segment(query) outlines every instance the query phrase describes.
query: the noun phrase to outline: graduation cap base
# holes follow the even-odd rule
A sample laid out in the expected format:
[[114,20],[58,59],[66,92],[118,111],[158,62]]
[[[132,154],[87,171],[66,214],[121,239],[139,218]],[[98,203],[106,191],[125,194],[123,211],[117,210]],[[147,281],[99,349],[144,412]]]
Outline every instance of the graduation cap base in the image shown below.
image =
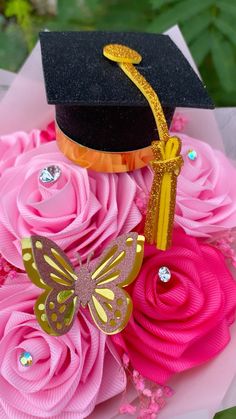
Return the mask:
[[91,169],[100,172],[114,173],[129,172],[147,166],[153,156],[152,150],[150,146],[141,149],[125,152],[108,152],[89,148],[74,141],[69,137],[59,128],[58,124],[56,124],[56,137],[59,148],[65,156],[75,163],[83,167]]
[[[95,149],[107,152],[125,152],[145,148],[149,146],[153,140],[158,139],[158,134],[154,118],[151,110],[148,104],[145,106],[134,107],[130,106],[85,106],[78,108],[78,106],[60,105],[56,105],[56,120],[58,125],[65,134],[74,141],[89,148]],[[163,107],[168,126],[170,126],[175,109]]]

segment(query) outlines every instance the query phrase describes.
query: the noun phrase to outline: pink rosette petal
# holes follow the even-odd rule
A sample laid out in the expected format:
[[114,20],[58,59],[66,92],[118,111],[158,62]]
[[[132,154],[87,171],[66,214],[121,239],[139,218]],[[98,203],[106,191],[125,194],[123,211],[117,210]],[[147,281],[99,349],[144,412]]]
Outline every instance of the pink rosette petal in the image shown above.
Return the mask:
[[1,136],[0,141],[0,176],[7,169],[13,166],[17,157],[22,154],[34,148],[36,148],[41,144],[46,143],[50,141],[55,139],[55,128],[54,123],[50,123],[46,130],[41,130],[35,129],[28,133],[22,131],[16,132],[12,134]]

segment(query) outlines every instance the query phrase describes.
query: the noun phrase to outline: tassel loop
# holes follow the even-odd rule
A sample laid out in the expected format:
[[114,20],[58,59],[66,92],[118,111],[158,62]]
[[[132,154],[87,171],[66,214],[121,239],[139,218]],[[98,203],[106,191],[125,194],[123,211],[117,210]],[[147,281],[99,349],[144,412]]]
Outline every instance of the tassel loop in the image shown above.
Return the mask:
[[145,227],[145,237],[147,242],[152,244],[156,243],[158,249],[165,250],[171,246],[171,235],[173,227],[176,196],[177,178],[181,170],[183,163],[183,159],[180,154],[181,148],[181,140],[177,137],[170,137],[166,142],[160,141],[154,141],[151,147],[152,147],[154,159],[150,162],[154,173],[154,177],[149,199]]

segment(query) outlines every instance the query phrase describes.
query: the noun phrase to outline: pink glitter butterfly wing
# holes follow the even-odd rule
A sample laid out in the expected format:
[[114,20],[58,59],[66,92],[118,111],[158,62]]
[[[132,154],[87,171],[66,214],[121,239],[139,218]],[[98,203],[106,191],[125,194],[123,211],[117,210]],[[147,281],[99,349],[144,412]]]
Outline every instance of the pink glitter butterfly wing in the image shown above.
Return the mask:
[[92,317],[99,328],[106,334],[114,334],[120,332],[126,325],[130,317],[132,310],[132,302],[130,296],[123,288],[131,283],[136,277],[140,269],[142,263],[144,238],[136,233],[128,233],[119,237],[108,246],[99,259],[91,271],[91,278],[95,283],[95,288],[91,298],[88,304]]
[[78,299],[75,293],[75,283],[77,276],[69,260],[63,251],[52,241],[46,238],[39,236],[34,236],[22,240],[22,250],[24,265],[31,281],[41,288],[45,289],[44,293],[40,295],[35,304],[35,314],[39,323],[43,330],[52,335],[61,335],[67,333],[73,325],[73,319],[77,311]]

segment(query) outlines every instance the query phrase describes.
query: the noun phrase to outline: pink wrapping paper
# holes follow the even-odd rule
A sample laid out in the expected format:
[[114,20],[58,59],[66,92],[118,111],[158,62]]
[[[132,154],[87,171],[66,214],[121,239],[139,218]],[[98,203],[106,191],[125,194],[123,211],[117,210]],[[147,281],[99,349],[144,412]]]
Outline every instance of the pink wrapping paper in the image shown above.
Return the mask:
[[12,83],[10,88],[4,96],[0,104],[0,135],[7,134],[16,131],[29,131],[35,128],[43,129],[54,119],[54,107],[47,104],[44,86],[42,68],[40,48],[39,43],[37,43],[31,54],[24,64]]

